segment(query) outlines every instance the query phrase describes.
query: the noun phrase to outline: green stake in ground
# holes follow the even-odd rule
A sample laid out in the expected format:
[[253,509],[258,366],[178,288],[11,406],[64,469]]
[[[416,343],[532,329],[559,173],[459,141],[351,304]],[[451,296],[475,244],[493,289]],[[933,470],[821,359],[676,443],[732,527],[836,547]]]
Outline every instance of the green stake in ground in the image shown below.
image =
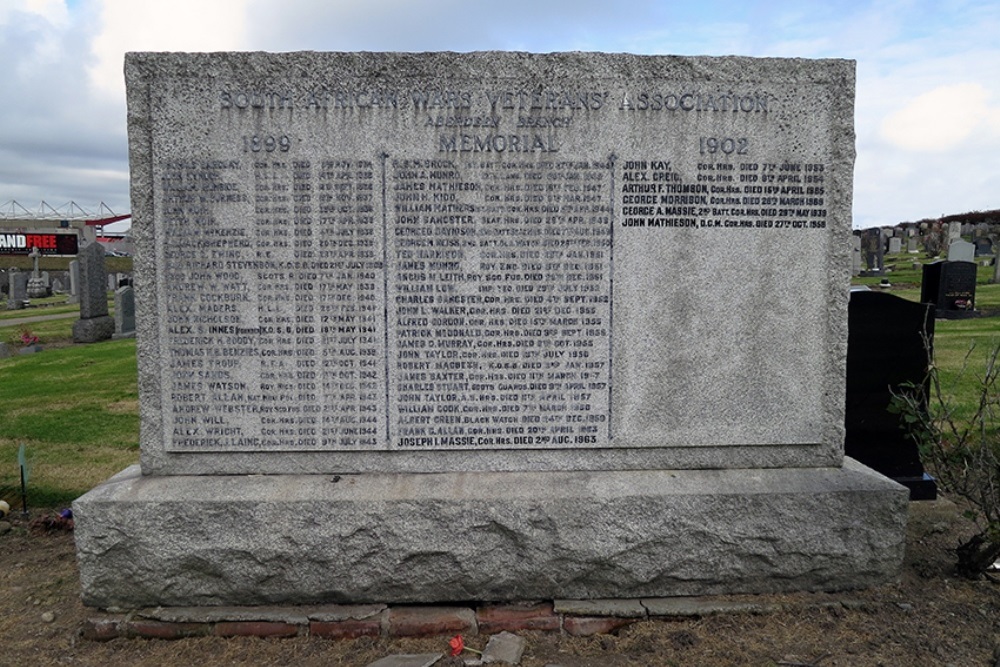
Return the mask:
[[26,446],[22,443],[19,448],[18,455],[18,459],[20,474],[20,479],[22,506],[22,514],[26,519],[28,515],[27,502],[27,483],[29,474],[29,470],[26,458]]

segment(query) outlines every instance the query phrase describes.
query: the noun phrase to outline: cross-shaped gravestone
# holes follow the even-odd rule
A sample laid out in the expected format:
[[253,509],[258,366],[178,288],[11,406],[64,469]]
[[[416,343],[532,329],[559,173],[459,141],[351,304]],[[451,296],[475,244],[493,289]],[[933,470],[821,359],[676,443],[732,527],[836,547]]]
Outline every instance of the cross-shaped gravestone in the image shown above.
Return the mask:
[[33,265],[32,278],[40,278],[39,269],[39,258],[42,256],[37,246],[34,246],[28,256],[33,259]]

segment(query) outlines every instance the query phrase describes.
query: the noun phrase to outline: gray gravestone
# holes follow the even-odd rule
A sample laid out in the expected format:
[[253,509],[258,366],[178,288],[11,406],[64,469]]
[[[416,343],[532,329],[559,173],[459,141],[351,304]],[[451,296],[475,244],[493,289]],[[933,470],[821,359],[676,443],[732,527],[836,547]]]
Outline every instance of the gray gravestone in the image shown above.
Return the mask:
[[79,303],[79,287],[80,281],[79,264],[79,260],[72,260],[69,264],[69,273],[70,295],[66,303]]
[[910,236],[907,240],[907,253],[918,253],[918,241],[916,237]]
[[9,286],[7,308],[10,310],[24,309],[24,302],[28,297],[27,293],[28,275],[22,272],[15,267],[8,270],[8,284]]
[[902,246],[902,239],[898,237],[894,236],[889,239],[889,247],[888,252],[891,254],[897,254],[901,252]]
[[881,229],[875,228],[870,228],[862,232],[861,240],[866,269],[868,273],[882,273],[884,270],[884,246]]
[[975,262],[975,245],[960,239],[951,241],[948,251],[948,261],[954,261]]
[[960,239],[962,234],[962,222],[950,222],[948,225],[948,238],[949,242]]
[[98,243],[92,243],[80,249],[78,256],[80,277],[80,318],[73,326],[73,341],[80,343],[87,343],[110,339],[114,332],[114,320],[108,315],[107,294],[107,279],[104,252]]
[[[74,504],[84,600],[99,606],[294,603],[373,600],[398,602],[654,596],[859,586],[894,578],[902,556],[906,490],[843,457],[846,317],[853,161],[853,62],[523,53],[420,54],[129,54],[126,63],[135,244],[142,473],[131,468]],[[796,272],[774,271],[774,262],[796,265]]]
[[134,292],[132,286],[125,286],[115,290],[115,311],[114,315],[115,327],[115,331],[114,338],[119,338],[134,337],[135,333],[135,307]]
[[62,293],[64,290],[64,286],[62,280],[57,277],[52,280],[52,291],[55,293]]
[[852,242],[852,275],[855,276],[859,275],[862,269],[861,237],[860,236],[852,234],[851,238]]

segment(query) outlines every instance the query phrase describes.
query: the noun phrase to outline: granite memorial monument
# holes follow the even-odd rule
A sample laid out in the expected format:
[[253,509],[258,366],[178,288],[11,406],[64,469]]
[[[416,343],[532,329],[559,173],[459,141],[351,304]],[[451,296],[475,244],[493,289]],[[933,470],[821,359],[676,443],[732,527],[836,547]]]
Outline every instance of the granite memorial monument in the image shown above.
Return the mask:
[[857,587],[895,578],[903,552],[907,491],[844,456],[844,400],[853,162],[854,65],[851,61],[664,57],[590,53],[292,53],[136,54],[126,57],[141,413],[141,466],[125,471],[74,503],[84,601],[97,606],[272,604],[627,597]]

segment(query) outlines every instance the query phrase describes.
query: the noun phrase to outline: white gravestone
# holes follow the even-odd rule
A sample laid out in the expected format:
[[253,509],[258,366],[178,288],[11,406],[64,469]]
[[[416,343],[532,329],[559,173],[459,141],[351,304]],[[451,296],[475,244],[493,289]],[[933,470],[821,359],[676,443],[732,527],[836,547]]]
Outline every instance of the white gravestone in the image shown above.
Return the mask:
[[948,261],[958,261],[975,262],[975,244],[959,239],[951,241],[948,250]]

